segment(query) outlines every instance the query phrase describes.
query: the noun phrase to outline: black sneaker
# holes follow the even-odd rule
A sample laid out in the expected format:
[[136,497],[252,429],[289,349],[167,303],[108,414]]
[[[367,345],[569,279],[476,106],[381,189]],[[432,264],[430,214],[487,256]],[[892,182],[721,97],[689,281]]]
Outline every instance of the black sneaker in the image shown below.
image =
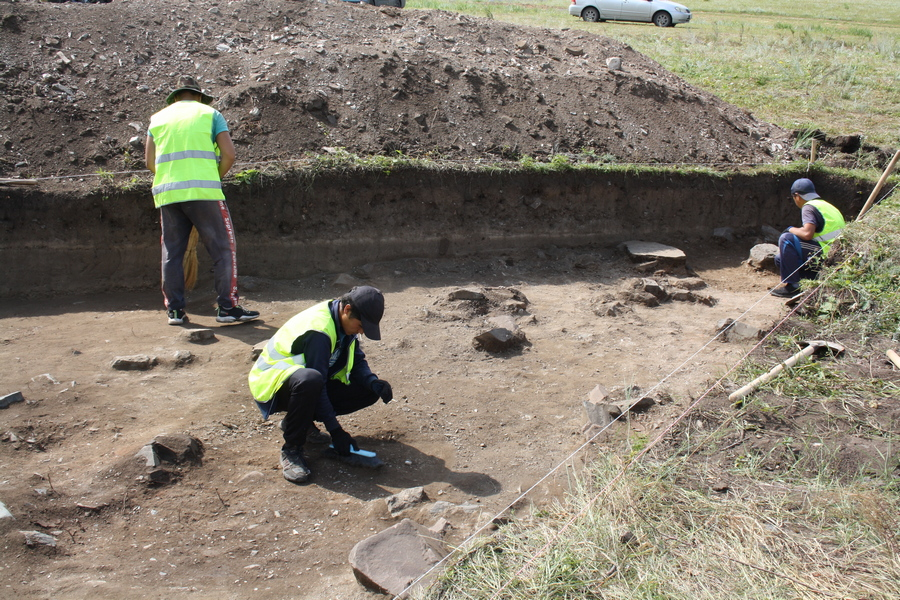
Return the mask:
[[188,318],[185,311],[181,309],[172,309],[167,311],[168,323],[170,325],[180,325],[188,321]]
[[253,320],[259,317],[260,313],[256,311],[249,311],[244,309],[240,306],[236,306],[229,309],[225,309],[221,307],[217,307],[217,314],[216,321],[220,323],[225,323],[244,322]]
[[787,284],[782,287],[776,288],[771,290],[770,294],[777,297],[784,298],[792,298],[800,293],[801,291],[799,286],[795,284]]
[[293,483],[302,483],[307,482],[311,475],[311,471],[303,455],[302,447],[296,446],[281,449],[281,465],[284,478]]

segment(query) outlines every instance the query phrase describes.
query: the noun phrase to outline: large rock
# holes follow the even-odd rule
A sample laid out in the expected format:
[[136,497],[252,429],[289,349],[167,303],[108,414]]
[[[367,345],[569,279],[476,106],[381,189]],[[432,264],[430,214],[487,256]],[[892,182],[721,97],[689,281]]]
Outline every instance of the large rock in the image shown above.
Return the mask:
[[394,516],[406,509],[418,504],[429,500],[423,486],[417,486],[419,487],[409,488],[390,496],[386,500],[387,506],[391,515]]
[[525,336],[522,332],[513,332],[505,328],[494,328],[475,337],[473,341],[473,346],[477,349],[493,353],[497,353],[517,348],[523,345],[527,340]]
[[751,248],[749,257],[746,261],[747,265],[759,271],[770,271],[778,274],[779,271],[775,263],[775,256],[778,252],[778,245],[765,243],[756,245]]
[[[368,538],[357,543],[350,552],[349,561],[355,576],[361,585],[375,592],[397,596],[404,592],[416,579],[422,576],[449,554],[444,544],[435,538],[435,534],[423,526],[405,518],[401,522]],[[428,584],[436,574],[435,570],[414,585],[413,589]]]
[[142,355],[133,355],[131,356],[122,356],[114,358],[111,364],[111,368],[118,370],[149,370],[158,364],[158,358],[154,356]]

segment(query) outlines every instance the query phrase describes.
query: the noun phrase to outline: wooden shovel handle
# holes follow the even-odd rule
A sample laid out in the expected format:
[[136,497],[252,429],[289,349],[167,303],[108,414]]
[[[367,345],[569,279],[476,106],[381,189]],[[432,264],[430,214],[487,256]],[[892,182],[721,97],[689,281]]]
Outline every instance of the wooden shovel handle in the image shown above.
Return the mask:
[[728,399],[733,403],[745,397],[762,385],[773,379],[785,369],[793,367],[813,354],[817,348],[815,345],[809,345],[799,352],[789,358],[766,373],[760,376],[731,394]]
[[891,361],[896,367],[900,368],[900,357],[893,349],[888,349],[886,353],[888,357]]

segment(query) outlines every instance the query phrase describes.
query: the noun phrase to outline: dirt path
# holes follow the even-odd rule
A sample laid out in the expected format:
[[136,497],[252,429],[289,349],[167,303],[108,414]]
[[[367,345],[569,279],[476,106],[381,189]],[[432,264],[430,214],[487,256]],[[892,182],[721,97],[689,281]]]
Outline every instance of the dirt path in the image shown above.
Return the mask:
[[[354,579],[346,559],[354,543],[395,523],[383,499],[404,488],[423,485],[430,499],[456,505],[432,514],[433,502],[403,514],[429,526],[441,515],[453,524],[448,540],[455,543],[537,481],[583,442],[581,427],[586,421],[581,402],[595,385],[652,387],[659,382],[672,399],[630,423],[636,435],[653,434],[748,348],[716,341],[692,358],[712,337],[717,321],[753,309],[743,320],[763,328],[783,314],[783,304],[765,295],[776,276],[756,273],[739,264],[743,254],[687,248],[690,261],[716,305],[673,301],[654,308],[626,303],[619,317],[598,317],[593,310],[619,288],[621,278],[639,275],[616,249],[585,254],[559,250],[460,262],[412,261],[368,265],[369,283],[382,287],[388,300],[381,342],[363,342],[375,372],[393,383],[397,400],[343,419],[344,427],[388,463],[378,472],[361,471],[317,456],[323,447],[309,446],[315,482],[301,487],[283,481],[277,463],[280,438],[275,421],[262,422],[245,388],[252,346],[267,337],[290,316],[316,301],[335,294],[330,276],[294,282],[250,281],[245,303],[263,312],[263,322],[217,328],[208,309],[212,296],[195,293],[188,309],[194,326],[215,328],[216,342],[204,345],[187,343],[165,322],[156,293],[136,293],[107,298],[69,298],[0,305],[0,358],[5,393],[21,389],[27,401],[0,411],[0,498],[17,518],[3,539],[2,565],[7,593],[23,598],[182,598],[372,598]],[[521,351],[493,356],[473,348],[472,338],[489,327],[468,305],[446,299],[458,287],[514,286],[530,303],[518,321],[529,342]],[[170,484],[149,485],[131,459],[144,444],[160,433],[188,433],[202,440],[205,450],[202,467],[184,467]],[[161,363],[150,371],[115,371],[108,366],[114,357],[137,354],[156,356]],[[57,550],[45,552],[24,546],[19,530],[37,530],[57,537]],[[560,492],[565,473],[539,484],[526,501],[540,504]],[[191,351],[193,361],[174,367],[176,351]]]

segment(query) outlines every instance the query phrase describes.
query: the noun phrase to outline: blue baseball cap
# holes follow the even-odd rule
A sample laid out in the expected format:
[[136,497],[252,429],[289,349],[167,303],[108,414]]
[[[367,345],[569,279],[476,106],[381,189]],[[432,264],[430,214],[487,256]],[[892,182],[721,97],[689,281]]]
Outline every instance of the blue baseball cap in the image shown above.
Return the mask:
[[802,178],[797,180],[792,184],[791,191],[791,195],[798,194],[806,201],[820,198],[815,189],[813,182],[807,178]]

